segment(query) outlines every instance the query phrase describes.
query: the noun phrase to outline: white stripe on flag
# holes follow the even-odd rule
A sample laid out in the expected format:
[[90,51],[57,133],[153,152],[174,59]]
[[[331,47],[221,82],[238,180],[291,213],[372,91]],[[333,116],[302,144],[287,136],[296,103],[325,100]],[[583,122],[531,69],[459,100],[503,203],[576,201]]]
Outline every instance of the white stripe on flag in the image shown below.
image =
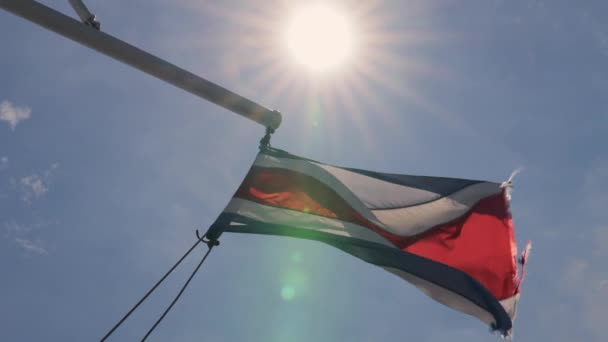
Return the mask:
[[512,320],[514,320],[516,316],[516,310],[517,304],[520,298],[520,293],[517,293],[517,294],[513,296],[499,301],[500,303],[503,307]]
[[387,267],[382,267],[386,270],[396,275],[410,283],[434,300],[451,308],[472,316],[477,318],[489,325],[495,323],[495,320],[492,314],[464,297],[452,291],[446,289],[423,279],[419,278],[399,269]]
[[440,194],[429,191],[397,184],[385,181],[343,169],[327,165],[318,165],[332,174],[349,189],[370,209],[391,208],[403,207],[428,202],[439,198]]
[[291,159],[285,158],[279,158],[263,154],[259,154],[254,163],[254,166],[278,168],[294,171],[313,177],[317,180],[333,190],[351,206],[351,207],[368,220],[384,229],[382,224],[364,204],[360,199],[332,174],[320,167],[320,165],[306,160]]
[[378,220],[382,222],[387,231],[400,236],[410,236],[418,234],[436,226],[447,223],[462,216],[472,209],[474,205],[484,198],[494,195],[500,194],[502,190],[497,183],[484,182],[472,185],[455,193],[432,202],[411,207],[396,209],[376,210],[372,210],[372,212]]

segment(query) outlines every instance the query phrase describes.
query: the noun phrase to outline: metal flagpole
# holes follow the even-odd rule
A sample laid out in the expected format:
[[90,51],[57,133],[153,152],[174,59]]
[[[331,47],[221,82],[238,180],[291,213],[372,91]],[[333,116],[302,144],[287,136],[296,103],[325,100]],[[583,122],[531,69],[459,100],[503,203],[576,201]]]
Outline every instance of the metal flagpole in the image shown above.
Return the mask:
[[269,109],[257,103],[183,69],[127,43],[80,22],[59,12],[32,0],[0,0],[0,7],[16,15],[28,20],[86,46],[162,80],[256,122],[272,130],[278,129],[282,120],[280,112]]

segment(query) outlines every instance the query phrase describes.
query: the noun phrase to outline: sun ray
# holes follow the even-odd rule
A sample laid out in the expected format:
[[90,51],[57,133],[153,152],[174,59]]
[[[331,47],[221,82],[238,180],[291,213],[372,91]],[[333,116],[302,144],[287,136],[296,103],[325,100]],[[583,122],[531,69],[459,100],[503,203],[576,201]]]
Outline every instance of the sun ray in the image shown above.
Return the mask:
[[[425,30],[424,20],[427,12],[446,7],[422,2],[412,2],[405,13],[390,12],[382,0],[367,1],[339,0],[325,2],[327,7],[337,11],[338,18],[347,18],[350,23],[357,24],[351,30],[356,36],[356,48],[349,57],[349,61],[332,70],[313,71],[294,60],[293,53],[284,39],[295,12],[314,7],[316,3],[301,1],[272,0],[264,4],[255,6],[237,1],[219,2],[205,2],[200,6],[207,16],[226,22],[229,28],[222,32],[213,32],[215,39],[209,45],[226,50],[227,73],[244,88],[255,92],[263,89],[261,98],[272,107],[274,103],[282,104],[296,113],[286,113],[286,119],[291,115],[303,115],[299,122],[304,124],[305,135],[310,142],[318,143],[322,137],[316,131],[324,132],[330,140],[328,145],[341,144],[339,137],[352,135],[343,128],[356,129],[354,133],[368,148],[377,148],[368,128],[370,124],[379,124],[387,129],[397,131],[415,111],[428,113],[443,121],[457,121],[449,112],[437,105],[416,86],[419,79],[429,79],[443,81],[463,78],[441,67],[421,58],[419,50],[452,40],[454,34]],[[390,104],[393,97],[401,97],[411,104],[411,109],[391,108]],[[320,23],[313,20],[314,24],[304,24],[301,35],[305,36]],[[311,44],[313,52],[307,51],[315,58],[324,58]],[[345,117],[352,122],[348,125],[341,125]],[[328,134],[331,129],[336,134]],[[319,51],[327,52],[325,47]]]

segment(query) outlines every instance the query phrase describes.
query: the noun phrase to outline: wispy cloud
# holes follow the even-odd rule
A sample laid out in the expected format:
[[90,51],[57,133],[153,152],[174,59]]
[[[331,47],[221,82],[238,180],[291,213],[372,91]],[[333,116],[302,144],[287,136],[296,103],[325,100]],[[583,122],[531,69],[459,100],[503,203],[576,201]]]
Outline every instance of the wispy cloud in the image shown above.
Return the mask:
[[5,223],[5,228],[7,236],[7,237],[14,236],[20,236],[28,233],[31,232],[32,228],[30,226],[18,224],[18,223],[14,221],[10,221],[10,222]]
[[5,227],[6,237],[12,240],[28,254],[37,254],[39,255],[48,254],[47,250],[44,247],[44,243],[39,239],[32,239],[31,236],[34,229],[45,225],[47,224],[28,225],[20,224],[14,221],[9,221],[11,222],[5,223]]
[[40,241],[38,241],[34,242],[34,241],[23,238],[15,238],[15,240],[26,252],[36,254],[48,254],[47,250],[43,247],[42,246]]
[[16,126],[22,121],[30,118],[31,114],[31,109],[28,107],[19,107],[10,102],[6,100],[0,103],[0,121],[4,121],[8,123],[12,130],[15,130]]
[[0,170],[6,169],[8,167],[8,163],[9,163],[8,157],[1,157],[0,160]]
[[[35,254],[37,255],[48,254],[45,243],[39,236],[37,232],[40,228],[53,224],[53,221],[34,221],[26,224],[13,219],[3,222],[4,226],[5,238],[9,239],[23,250],[27,254]],[[59,167],[59,163],[52,163],[44,172],[29,175],[23,177],[11,178],[10,182],[13,189],[19,193],[20,199],[30,205],[34,199],[42,198],[49,190],[49,185],[54,172]],[[0,166],[8,164],[8,158],[4,157],[0,159]],[[37,216],[35,212],[30,211],[26,212],[30,218]]]
[[42,197],[48,192],[49,188],[50,179],[54,170],[58,168],[59,164],[54,162],[42,175],[36,174],[30,175],[20,178],[19,183],[21,190],[21,195],[22,200],[28,203],[31,203],[33,199],[37,199]]
[[34,174],[34,175],[27,176],[20,179],[20,183],[23,189],[23,195],[22,199],[27,202],[31,202],[31,198],[39,198],[43,196],[48,190],[47,186],[43,180],[39,175]]

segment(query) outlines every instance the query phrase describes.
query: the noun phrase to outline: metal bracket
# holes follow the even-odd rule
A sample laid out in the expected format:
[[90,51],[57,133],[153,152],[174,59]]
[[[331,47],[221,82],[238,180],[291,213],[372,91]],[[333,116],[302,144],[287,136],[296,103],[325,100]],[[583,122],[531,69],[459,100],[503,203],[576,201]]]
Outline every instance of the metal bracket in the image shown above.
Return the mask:
[[260,141],[259,145],[259,149],[261,152],[266,151],[268,151],[271,147],[270,143],[271,137],[271,135],[276,131],[272,128],[267,126],[265,133],[265,134]]
[[85,25],[90,26],[100,31],[100,23],[92,13],[88,9],[84,3],[80,0],[69,0],[69,2],[74,10],[75,10],[77,14]]

